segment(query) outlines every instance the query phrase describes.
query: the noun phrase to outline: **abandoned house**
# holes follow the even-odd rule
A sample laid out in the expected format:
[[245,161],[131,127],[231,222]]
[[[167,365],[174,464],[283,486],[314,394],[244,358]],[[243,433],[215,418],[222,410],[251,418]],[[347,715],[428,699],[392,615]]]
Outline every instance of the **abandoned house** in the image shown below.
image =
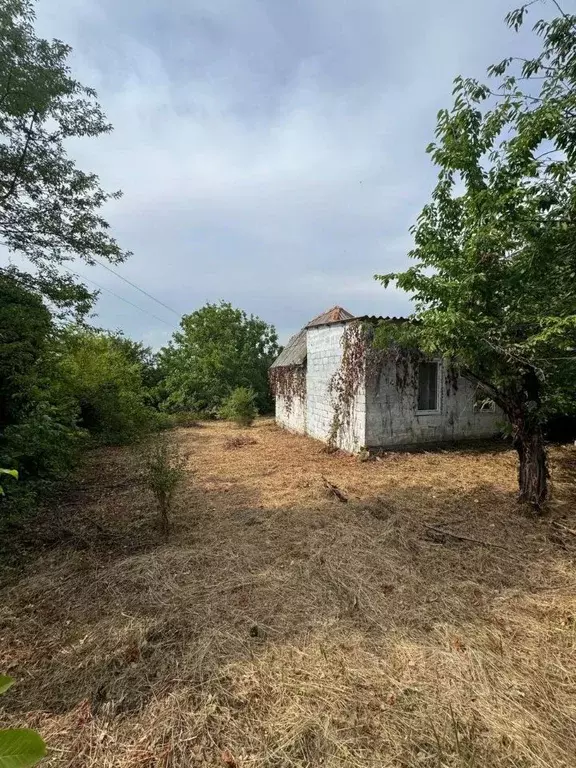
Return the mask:
[[456,374],[446,359],[426,359],[419,353],[402,351],[396,347],[385,350],[375,350],[370,341],[371,330],[379,321],[402,322],[401,318],[356,317],[337,306],[315,318],[290,340],[270,369],[270,380],[275,399],[277,424],[292,431],[305,434],[350,452],[356,452],[363,448],[386,448],[424,443],[490,437],[497,433],[503,418],[498,409],[479,392],[476,384]]

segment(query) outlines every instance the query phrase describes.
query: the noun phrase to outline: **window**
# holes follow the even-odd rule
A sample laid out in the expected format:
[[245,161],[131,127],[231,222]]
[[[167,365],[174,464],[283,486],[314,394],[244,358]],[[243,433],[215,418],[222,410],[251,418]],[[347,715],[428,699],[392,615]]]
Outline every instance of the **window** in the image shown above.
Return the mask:
[[439,410],[439,401],[438,397],[439,393],[438,380],[439,364],[436,362],[425,362],[419,364],[418,402],[418,411],[435,411]]

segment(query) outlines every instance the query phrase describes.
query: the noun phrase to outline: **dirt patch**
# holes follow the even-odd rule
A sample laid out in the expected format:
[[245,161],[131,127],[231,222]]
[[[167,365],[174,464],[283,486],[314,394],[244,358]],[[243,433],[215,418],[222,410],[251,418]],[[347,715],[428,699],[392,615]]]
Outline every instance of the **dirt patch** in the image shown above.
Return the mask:
[[[576,610],[574,476],[576,453],[572,447],[552,450],[554,504],[549,518],[534,520],[522,515],[515,502],[515,456],[501,447],[387,455],[363,464],[351,456],[322,453],[320,444],[259,421],[250,431],[256,442],[234,451],[225,447],[238,431],[223,423],[207,423],[202,430],[177,430],[171,434],[189,457],[187,480],[179,495],[171,537],[166,543],[154,529],[156,511],[141,481],[137,453],[119,449],[94,452],[78,478],[74,492],[45,513],[40,526],[29,531],[23,570],[8,569],[0,600],[0,669],[19,681],[3,699],[2,721],[39,727],[52,749],[48,765],[74,767],[162,768],[229,765],[280,768],[312,766],[351,767],[569,768],[576,750],[574,723]],[[345,495],[347,504],[328,492],[326,482]]]

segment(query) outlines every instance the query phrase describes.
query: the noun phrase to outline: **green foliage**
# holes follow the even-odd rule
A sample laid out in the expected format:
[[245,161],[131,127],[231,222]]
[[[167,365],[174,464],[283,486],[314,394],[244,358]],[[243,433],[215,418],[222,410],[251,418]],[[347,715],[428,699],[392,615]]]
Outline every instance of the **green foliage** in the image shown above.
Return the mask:
[[255,394],[253,390],[243,387],[237,387],[230,395],[224,403],[220,411],[220,417],[234,421],[239,426],[250,426],[256,417],[258,412],[255,403]]
[[[385,286],[392,281],[414,297],[414,323],[381,329],[380,341],[383,345],[393,340],[405,346],[415,346],[430,354],[444,354],[458,363],[461,371],[477,382],[510,418],[518,448],[536,440],[530,454],[542,464],[538,435],[547,411],[567,404],[574,396],[576,327],[576,16],[562,13],[557,19],[537,21],[533,30],[543,41],[540,55],[531,60],[509,58],[489,69],[489,76],[498,82],[488,85],[460,77],[455,80],[453,108],[439,112],[435,143],[427,148],[439,171],[438,183],[413,230],[416,245],[410,255],[417,263],[405,272],[378,276]],[[507,16],[508,25],[516,29],[524,23],[531,3]],[[532,500],[538,504],[546,494],[543,481]]]
[[35,396],[47,371],[47,356],[50,340],[54,330],[51,314],[38,294],[29,289],[13,274],[0,272],[0,428],[15,421],[21,412]]
[[75,461],[82,433],[76,426],[77,409],[72,401],[62,399],[56,390],[57,372],[55,349],[57,330],[50,313],[32,283],[23,280],[21,274],[10,271],[0,273],[0,466],[19,470],[21,482],[6,484],[3,512],[25,510],[34,505],[37,494],[45,492],[49,483],[67,474]]
[[256,394],[256,405],[262,413],[272,408],[268,384],[268,369],[277,355],[278,346],[275,329],[256,317],[247,315],[244,311],[233,308],[228,302],[219,304],[209,304],[183,318],[181,322],[181,331],[175,333],[170,345],[160,353],[160,367],[163,375],[162,390],[162,407],[171,411],[186,410],[216,413],[224,401],[236,387],[252,388]]
[[174,495],[184,476],[185,459],[178,452],[167,440],[157,440],[148,449],[146,461],[146,483],[156,499],[160,518],[160,526],[163,533],[167,534],[170,526],[170,512],[172,507]]
[[90,137],[109,132],[111,128],[96,100],[96,93],[71,77],[68,60],[71,49],[59,40],[48,41],[37,37],[34,30],[34,3],[30,0],[4,0],[0,7],[0,137],[0,238],[9,249],[22,253],[38,266],[60,263],[77,255],[90,263],[95,256],[117,263],[127,257],[107,231],[107,224],[100,214],[101,206],[121,193],[108,194],[101,189],[97,175],[79,170],[66,154],[66,143],[73,137]]
[[[17,480],[19,475],[18,471],[13,469],[8,469],[0,467],[0,475],[7,475]],[[2,485],[0,485],[0,495],[4,495],[4,489]],[[2,693],[1,686],[1,675],[0,678],[0,693]]]
[[[26,768],[37,764],[46,754],[46,747],[42,739],[35,731],[28,729],[0,729],[0,768]],[[5,693],[13,684],[13,679],[6,676],[0,675],[0,694]]]
[[116,337],[90,329],[77,327],[68,329],[63,337],[62,353],[59,363],[60,394],[78,403],[80,415],[79,424],[100,442],[112,444],[128,443],[137,438],[149,428],[149,410],[146,406],[141,367],[118,341]]
[[25,768],[36,765],[46,754],[46,750],[45,743],[35,731],[28,729],[0,729],[0,768]]
[[39,401],[31,406],[18,423],[12,424],[5,429],[0,440],[0,456],[4,465],[9,463],[18,466],[21,480],[50,481],[66,476],[76,463],[79,451],[85,436],[83,432],[77,425],[77,410],[71,402],[55,405],[45,401]]

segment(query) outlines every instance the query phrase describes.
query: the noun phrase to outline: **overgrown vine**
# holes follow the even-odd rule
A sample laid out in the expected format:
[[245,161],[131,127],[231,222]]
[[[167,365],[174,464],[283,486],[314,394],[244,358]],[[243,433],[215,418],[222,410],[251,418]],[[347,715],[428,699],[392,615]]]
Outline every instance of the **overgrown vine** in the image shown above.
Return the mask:
[[361,384],[365,381],[366,369],[366,354],[368,346],[367,334],[361,323],[355,322],[347,325],[341,338],[342,352],[342,358],[340,367],[332,377],[329,386],[329,390],[333,403],[334,413],[327,443],[332,447],[336,446],[338,436],[341,430],[350,426],[353,412],[355,399]]
[[295,399],[302,401],[306,398],[306,369],[302,366],[283,366],[270,369],[269,374],[269,379],[271,391],[274,396],[282,399],[287,412],[290,413]]

